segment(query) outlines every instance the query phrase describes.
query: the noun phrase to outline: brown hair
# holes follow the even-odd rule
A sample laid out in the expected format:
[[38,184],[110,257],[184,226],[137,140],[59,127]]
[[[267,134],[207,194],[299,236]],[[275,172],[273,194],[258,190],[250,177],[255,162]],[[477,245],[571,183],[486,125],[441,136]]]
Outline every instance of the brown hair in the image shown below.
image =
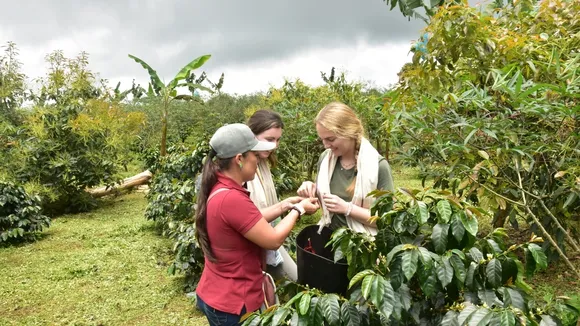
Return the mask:
[[[355,162],[358,162],[358,154],[361,142],[364,135],[364,129],[361,121],[352,108],[345,104],[340,102],[331,102],[322,109],[320,110],[315,119],[315,123],[318,124],[332,132],[341,138],[351,139],[355,140]],[[346,190],[351,196],[353,195],[356,182],[356,177]]]
[[[275,128],[284,128],[284,124],[280,115],[276,112],[270,110],[262,109],[255,112],[248,120],[247,124],[254,134],[257,135],[262,133],[270,129]],[[268,158],[268,160],[273,167],[275,167],[277,162],[276,154],[273,151]]]
[[[211,245],[207,230],[207,203],[211,191],[217,182],[217,172],[226,170],[230,167],[234,157],[223,159],[217,158],[216,153],[212,148],[205,160],[205,161],[201,174],[201,185],[197,197],[197,207],[195,215],[195,222],[196,226],[195,235],[198,242],[206,258],[212,262],[216,262],[217,260],[211,248]],[[245,156],[247,153],[241,154]]]

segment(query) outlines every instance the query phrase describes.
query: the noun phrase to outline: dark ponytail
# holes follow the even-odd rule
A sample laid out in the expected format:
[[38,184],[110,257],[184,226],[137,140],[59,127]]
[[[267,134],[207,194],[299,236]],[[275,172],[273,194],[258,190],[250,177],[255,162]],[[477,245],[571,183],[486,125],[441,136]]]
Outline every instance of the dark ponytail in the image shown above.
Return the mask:
[[232,159],[219,159],[218,157],[214,163],[214,158],[216,158],[216,152],[212,149],[211,149],[202,168],[201,184],[197,199],[197,208],[195,217],[196,223],[196,238],[206,258],[212,262],[217,262],[216,258],[211,248],[210,241],[207,230],[207,202],[211,191],[217,182],[217,172],[226,169],[230,163]]

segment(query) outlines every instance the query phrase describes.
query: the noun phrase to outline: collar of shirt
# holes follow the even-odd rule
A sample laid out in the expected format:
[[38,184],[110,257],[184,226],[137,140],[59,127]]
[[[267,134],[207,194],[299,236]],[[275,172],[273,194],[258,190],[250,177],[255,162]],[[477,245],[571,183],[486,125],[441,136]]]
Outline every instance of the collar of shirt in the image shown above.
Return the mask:
[[217,172],[217,177],[218,179],[216,184],[212,190],[212,191],[221,188],[235,189],[240,191],[248,195],[251,193],[244,187],[240,185],[234,180],[220,172]]

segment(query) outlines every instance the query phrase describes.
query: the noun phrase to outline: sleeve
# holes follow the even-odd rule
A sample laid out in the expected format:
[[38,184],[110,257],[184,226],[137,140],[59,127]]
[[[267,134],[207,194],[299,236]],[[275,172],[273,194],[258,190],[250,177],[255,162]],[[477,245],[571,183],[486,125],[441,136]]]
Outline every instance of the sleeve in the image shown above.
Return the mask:
[[394,191],[394,184],[390,165],[386,159],[382,158],[379,163],[379,168],[378,181],[377,188],[383,190]]
[[248,196],[237,191],[232,191],[224,196],[222,207],[222,217],[227,225],[229,225],[234,229],[241,234],[247,233],[259,220],[263,218],[261,213],[254,203],[251,200]]

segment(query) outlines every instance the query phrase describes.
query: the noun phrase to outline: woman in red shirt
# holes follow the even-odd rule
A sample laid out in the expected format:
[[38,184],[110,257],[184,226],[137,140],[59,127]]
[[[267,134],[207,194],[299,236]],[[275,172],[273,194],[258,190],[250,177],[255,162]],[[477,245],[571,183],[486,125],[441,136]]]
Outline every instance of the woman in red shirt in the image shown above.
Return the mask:
[[248,196],[249,192],[241,185],[254,178],[259,158],[257,152],[273,150],[275,143],[258,141],[249,127],[244,124],[229,124],[218,129],[210,140],[211,151],[206,159],[202,172],[201,188],[198,194],[196,218],[196,235],[205,256],[205,264],[200,281],[196,290],[198,307],[206,316],[211,325],[238,325],[241,317],[244,313],[258,310],[264,301],[264,295],[262,287],[262,249],[275,250],[281,246],[296,222],[305,211],[314,211],[319,207],[315,199],[305,199],[293,206],[289,214],[273,228]]

